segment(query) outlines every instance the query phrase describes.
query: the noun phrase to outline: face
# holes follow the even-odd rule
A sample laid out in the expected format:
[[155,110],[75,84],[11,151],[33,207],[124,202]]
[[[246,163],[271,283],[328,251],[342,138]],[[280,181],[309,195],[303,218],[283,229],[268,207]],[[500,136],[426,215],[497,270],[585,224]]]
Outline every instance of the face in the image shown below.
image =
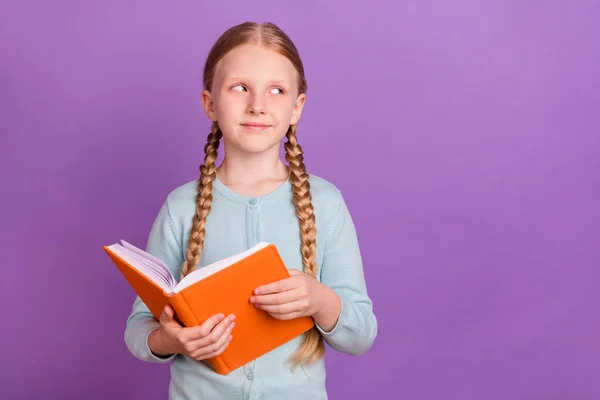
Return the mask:
[[205,112],[212,121],[218,121],[225,141],[243,152],[259,153],[279,146],[290,125],[298,123],[306,96],[298,93],[298,74],[292,63],[284,56],[274,51],[255,45],[245,45],[234,49],[221,59],[217,65],[211,91],[204,90],[202,97]]

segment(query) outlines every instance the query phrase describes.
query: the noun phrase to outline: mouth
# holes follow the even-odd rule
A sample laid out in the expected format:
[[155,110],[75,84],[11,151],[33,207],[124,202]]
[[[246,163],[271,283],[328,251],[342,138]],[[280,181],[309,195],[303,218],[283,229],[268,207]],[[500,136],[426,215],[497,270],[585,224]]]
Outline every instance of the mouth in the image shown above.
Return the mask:
[[255,131],[261,131],[266,129],[270,127],[270,125],[261,123],[242,123],[241,126],[248,130]]

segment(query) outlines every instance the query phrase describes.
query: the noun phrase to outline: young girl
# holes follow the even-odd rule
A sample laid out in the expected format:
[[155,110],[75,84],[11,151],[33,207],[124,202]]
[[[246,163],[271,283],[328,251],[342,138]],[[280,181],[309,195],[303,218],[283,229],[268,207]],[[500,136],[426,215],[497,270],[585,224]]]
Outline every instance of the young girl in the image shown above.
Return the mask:
[[[199,179],[179,187],[168,195],[152,227],[147,244],[147,251],[163,260],[175,276],[183,277],[195,269],[249,248],[262,241],[274,243],[290,271],[291,277],[257,289],[249,301],[275,318],[282,319],[310,316],[316,321],[314,329],[227,375],[219,375],[201,360],[220,354],[235,337],[235,315],[215,315],[198,327],[183,327],[175,320],[172,308],[166,307],[158,322],[138,296],[126,326],[125,342],[132,354],[141,360],[160,363],[172,362],[169,399],[326,399],[324,356],[324,340],[337,351],[360,356],[372,345],[377,332],[377,323],[365,285],[361,256],[354,225],[342,196],[334,185],[306,171],[296,129],[305,103],[307,87],[302,63],[295,46],[286,34],[273,24],[245,23],[228,29],[214,45],[206,61],[202,101],[205,113],[213,122]],[[225,150],[223,163],[217,169],[215,162],[221,139]],[[285,135],[286,165],[279,159],[279,146]]]

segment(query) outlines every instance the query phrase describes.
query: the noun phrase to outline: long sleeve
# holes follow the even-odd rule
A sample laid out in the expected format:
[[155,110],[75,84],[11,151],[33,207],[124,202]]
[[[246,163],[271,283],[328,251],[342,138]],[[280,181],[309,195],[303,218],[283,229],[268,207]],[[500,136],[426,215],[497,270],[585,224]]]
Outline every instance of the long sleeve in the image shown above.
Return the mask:
[[[160,363],[164,363],[168,362],[175,357],[175,354],[165,357],[159,357],[150,351],[147,340],[150,333],[160,327],[159,323],[154,317],[148,308],[138,295],[133,304],[132,311],[127,320],[124,338],[127,347],[132,354],[137,358],[144,361]],[[167,202],[165,202],[160,209],[151,229],[146,247],[146,251],[164,261],[177,280],[179,278],[178,274],[183,260],[182,252],[178,243],[169,210]]]
[[362,354],[370,348],[377,334],[377,319],[373,312],[373,304],[368,295],[364,276],[362,259],[359,247],[357,235],[354,224],[346,204],[340,194],[339,204],[336,216],[328,231],[328,237],[325,244],[324,256],[320,275],[321,281],[337,293],[342,300],[342,308],[337,322],[334,328],[328,332],[317,324],[317,327],[329,345],[338,351],[357,356]]

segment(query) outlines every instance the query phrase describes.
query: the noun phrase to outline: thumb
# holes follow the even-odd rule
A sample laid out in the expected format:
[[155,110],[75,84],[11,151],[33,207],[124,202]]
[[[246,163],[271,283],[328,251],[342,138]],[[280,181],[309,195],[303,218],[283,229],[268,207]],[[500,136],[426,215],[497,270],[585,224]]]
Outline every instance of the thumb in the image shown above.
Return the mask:
[[300,275],[305,273],[303,272],[293,268],[288,270],[290,275],[291,276]]
[[172,308],[168,305],[163,309],[163,312],[161,313],[159,322],[164,325],[165,324],[172,323],[173,321],[173,312]]

